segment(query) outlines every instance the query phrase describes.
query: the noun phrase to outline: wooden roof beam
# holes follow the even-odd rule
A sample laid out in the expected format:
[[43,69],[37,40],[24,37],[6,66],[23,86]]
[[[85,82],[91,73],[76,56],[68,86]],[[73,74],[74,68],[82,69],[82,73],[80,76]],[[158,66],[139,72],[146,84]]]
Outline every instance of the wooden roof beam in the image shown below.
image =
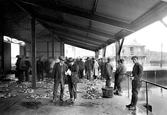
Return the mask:
[[89,47],[90,46],[96,48],[98,48],[98,45],[92,44],[87,42],[87,43],[76,39],[72,39],[68,37],[69,38],[61,36],[62,39],[63,37],[63,40],[71,41],[77,44],[84,44],[84,45]]
[[[54,31],[63,33],[63,34],[72,36],[77,37],[84,39],[90,40],[95,42],[106,43],[104,40],[99,40],[99,39],[86,36],[76,33],[72,32],[70,32],[67,30],[66,30],[59,28],[53,28],[48,26],[50,25],[46,25],[46,24],[45,22],[45,27],[52,29],[52,30],[54,34]],[[44,23],[43,22],[43,24],[44,24]]]
[[32,8],[32,7],[41,8],[46,8],[54,11],[58,11],[66,13],[73,15],[74,15],[85,18],[96,21],[103,23],[104,23],[117,27],[130,31],[134,31],[133,28],[134,27],[130,24],[120,21],[116,20],[117,19],[112,19],[101,16],[94,14],[91,13],[85,10],[80,9],[78,8],[74,8],[74,7],[55,4],[50,4],[50,6],[44,4],[40,5],[35,4],[30,2],[20,1],[19,2],[20,5],[25,5]]
[[89,43],[96,45],[101,45],[103,43],[92,41],[92,40],[80,38],[68,35],[65,34],[60,32],[55,32],[56,35],[62,37],[66,37],[66,38],[78,40],[82,42],[84,42],[86,43],[84,44]]
[[142,15],[137,19],[130,24],[134,25],[135,28],[133,29],[136,31],[156,21],[161,20],[161,18],[165,17],[167,14],[167,3],[162,1],[158,3],[147,11],[147,12]]
[[92,12],[94,14],[96,11],[98,3],[99,0],[95,0]]
[[96,30],[94,30],[81,26],[78,25],[70,22],[61,20],[61,21],[57,19],[54,19],[47,17],[39,15],[34,16],[38,19],[36,20],[39,20],[49,22],[54,24],[59,25],[70,28],[72,28],[86,32],[97,35],[112,39],[114,40],[114,35],[106,33]]
[[[131,32],[124,30],[122,30],[115,35],[115,39],[117,39],[117,41],[125,37],[126,36],[131,34]],[[116,42],[111,39],[110,39],[106,42],[108,46],[109,45],[111,45],[109,44]],[[100,49],[106,46],[106,44],[104,44],[100,47],[98,48]]]
[[85,44],[79,43],[74,43],[73,41],[67,40],[62,39],[63,42],[67,44],[71,45],[85,49],[93,51],[96,51],[96,48],[91,46],[86,46]]
[[[106,44],[106,42],[99,40],[89,37],[85,36],[75,33],[64,30],[63,30],[60,28],[53,28],[55,29],[51,28],[49,29],[52,29],[52,33],[57,35],[60,36],[65,36],[70,38],[79,40],[84,42],[86,43],[84,44],[89,43],[96,45]],[[44,22],[39,21],[41,22],[39,23],[42,23],[43,26],[47,28],[49,28],[49,26]]]

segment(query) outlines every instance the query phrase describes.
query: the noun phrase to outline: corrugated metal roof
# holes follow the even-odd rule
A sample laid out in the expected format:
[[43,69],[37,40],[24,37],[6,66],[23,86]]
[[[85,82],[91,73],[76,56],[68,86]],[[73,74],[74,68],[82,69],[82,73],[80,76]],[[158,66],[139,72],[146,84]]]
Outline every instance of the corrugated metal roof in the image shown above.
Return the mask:
[[[59,38],[62,42],[79,47],[94,51],[96,51],[127,36],[128,35],[158,20],[160,20],[167,15],[167,3],[160,0],[98,0],[12,0],[14,1],[6,0],[1,0],[1,3],[3,3],[3,21],[5,24],[4,30],[4,34],[11,37],[16,37],[27,42],[31,42],[31,25],[31,17],[36,17],[36,34],[37,40],[42,39],[48,41],[55,36],[55,39]],[[48,37],[41,37],[46,36]]]

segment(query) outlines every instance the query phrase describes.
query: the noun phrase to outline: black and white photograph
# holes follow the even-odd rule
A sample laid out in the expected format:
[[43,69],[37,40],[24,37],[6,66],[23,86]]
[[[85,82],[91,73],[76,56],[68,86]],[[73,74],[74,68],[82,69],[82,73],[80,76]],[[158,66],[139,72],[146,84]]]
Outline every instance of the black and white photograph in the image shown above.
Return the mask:
[[0,115],[166,115],[167,113],[167,22],[167,0],[0,0]]

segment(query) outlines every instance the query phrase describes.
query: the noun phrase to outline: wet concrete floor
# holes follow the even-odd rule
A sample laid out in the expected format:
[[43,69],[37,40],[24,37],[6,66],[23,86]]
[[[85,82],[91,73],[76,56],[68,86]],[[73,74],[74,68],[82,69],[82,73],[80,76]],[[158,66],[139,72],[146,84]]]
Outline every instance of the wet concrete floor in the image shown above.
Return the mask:
[[[129,104],[130,101],[131,100],[124,95],[122,96],[118,96],[114,95],[113,98],[107,98],[89,99],[85,99],[84,100],[83,95],[85,95],[85,91],[84,90],[87,85],[86,83],[79,83],[78,86],[78,96],[77,101],[73,104],[71,104],[68,100],[69,96],[66,94],[66,97],[63,103],[58,101],[55,103],[51,103],[52,97],[51,95],[49,98],[31,99],[27,98],[27,95],[31,95],[28,93],[16,93],[17,96],[9,98],[0,98],[0,115],[146,115],[146,112],[144,107],[139,105],[136,111],[131,111],[126,108],[125,105]],[[45,94],[47,89],[42,88],[39,88],[35,89],[34,93],[38,93]],[[99,85],[94,86],[95,88],[96,86],[101,88],[103,86],[98,84]],[[18,92],[14,90],[16,89],[12,89],[11,93],[14,92]],[[67,91],[68,89],[66,85],[66,93]]]

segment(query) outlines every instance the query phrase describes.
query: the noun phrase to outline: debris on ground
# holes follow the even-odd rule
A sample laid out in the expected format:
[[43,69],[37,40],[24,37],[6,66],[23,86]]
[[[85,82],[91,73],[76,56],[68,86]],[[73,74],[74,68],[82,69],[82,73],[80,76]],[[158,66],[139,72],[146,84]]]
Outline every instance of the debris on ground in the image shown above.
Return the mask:
[[43,104],[40,102],[22,102],[21,104],[22,106],[27,108],[30,109],[37,109]]
[[17,92],[21,93],[34,93],[34,90],[32,89],[23,89]]
[[84,80],[83,84],[84,82],[86,85],[86,89],[85,87],[84,91],[86,94],[82,96],[82,98],[87,99],[98,99],[102,98],[101,87],[103,84],[104,86],[104,82],[103,82],[99,80],[87,81],[89,80]]
[[1,89],[0,88],[0,93],[9,92],[9,89],[8,88],[4,89],[5,88]]
[[79,105],[81,106],[90,107],[94,107],[100,105],[98,103],[92,102],[84,102]]
[[45,99],[50,98],[50,95],[48,94],[33,94],[28,96],[27,95],[27,99],[43,99],[41,98]]
[[6,93],[4,94],[0,94],[0,98],[6,98],[15,97],[16,95],[10,93]]

